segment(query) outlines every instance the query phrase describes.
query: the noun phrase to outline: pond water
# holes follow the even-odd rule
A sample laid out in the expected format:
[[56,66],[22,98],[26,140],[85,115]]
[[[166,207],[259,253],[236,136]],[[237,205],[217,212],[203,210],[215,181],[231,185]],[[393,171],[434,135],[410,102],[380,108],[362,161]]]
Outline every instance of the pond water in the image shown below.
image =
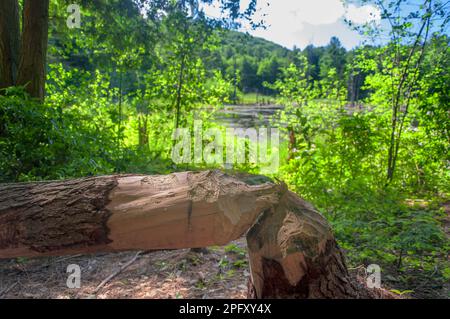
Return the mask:
[[274,104],[270,104],[268,105],[228,105],[222,110],[216,114],[215,119],[218,123],[230,128],[241,128],[245,129],[249,128],[268,127],[270,126],[270,119],[277,111],[283,109],[283,106]]

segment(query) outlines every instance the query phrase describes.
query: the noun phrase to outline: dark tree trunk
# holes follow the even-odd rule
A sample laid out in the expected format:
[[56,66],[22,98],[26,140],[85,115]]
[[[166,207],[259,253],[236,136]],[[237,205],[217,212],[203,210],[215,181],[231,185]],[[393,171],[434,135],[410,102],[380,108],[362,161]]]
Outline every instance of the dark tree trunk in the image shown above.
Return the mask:
[[297,145],[296,142],[296,137],[294,129],[291,127],[289,127],[288,130],[289,137],[288,154],[288,161],[294,158],[295,156],[295,149]]
[[179,75],[176,98],[176,114],[175,125],[175,129],[178,129],[180,123],[181,107],[181,103],[183,84],[184,81],[183,76],[184,78],[185,58],[183,54],[179,73]]
[[148,114],[142,114],[138,116],[138,129],[139,145],[141,148],[148,147],[149,143],[148,128]]
[[14,85],[16,81],[17,72],[19,65],[20,31],[19,16],[19,9],[17,0],[1,0],[0,3],[0,89],[6,88]]
[[27,92],[33,97],[43,100],[45,93],[46,67],[46,61],[48,38],[49,0],[24,0],[23,23],[23,27],[21,47],[21,56],[20,60],[17,80],[16,84],[24,86]]

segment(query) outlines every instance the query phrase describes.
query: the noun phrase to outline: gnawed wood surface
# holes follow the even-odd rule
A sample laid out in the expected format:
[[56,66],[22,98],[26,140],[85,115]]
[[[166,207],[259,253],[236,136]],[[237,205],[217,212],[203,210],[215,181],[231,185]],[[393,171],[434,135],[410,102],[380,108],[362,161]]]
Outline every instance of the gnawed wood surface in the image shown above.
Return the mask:
[[247,234],[247,241],[252,277],[252,281],[249,285],[249,297],[258,298],[370,298],[379,296],[379,292],[371,292],[349,276],[344,257],[336,243],[329,225],[325,219],[308,203],[302,200],[295,194],[285,189],[278,203],[261,215],[256,223]]

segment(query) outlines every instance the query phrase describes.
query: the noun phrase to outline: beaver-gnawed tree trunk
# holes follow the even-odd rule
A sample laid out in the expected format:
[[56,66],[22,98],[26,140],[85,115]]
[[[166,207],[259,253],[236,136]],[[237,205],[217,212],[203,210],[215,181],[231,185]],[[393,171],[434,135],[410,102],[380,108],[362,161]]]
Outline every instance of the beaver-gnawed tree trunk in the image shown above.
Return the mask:
[[330,227],[325,219],[308,203],[286,189],[282,193],[278,203],[264,212],[247,234],[248,249],[252,276],[252,281],[249,285],[249,298],[367,298],[379,297],[383,295],[378,291],[371,291],[349,276],[344,257],[334,238]]
[[326,220],[307,203],[281,185],[268,182],[250,185],[243,179],[227,175],[219,171],[173,173],[166,176],[150,176],[130,175],[95,177],[64,181],[6,184],[0,185],[0,258],[11,258],[21,256],[39,256],[108,251],[194,248],[226,244],[240,237],[247,232],[247,237],[252,279],[250,284],[249,297],[264,298],[345,298],[372,297],[368,290],[352,280],[348,274],[343,256],[336,243]]
[[96,251],[114,251],[138,249],[173,249],[203,247],[214,245],[223,245],[242,236],[252,225],[260,213],[278,200],[277,193],[278,185],[270,183],[252,186],[217,171],[207,171],[198,173],[190,172],[176,173],[165,176],[148,176],[130,175],[94,177],[63,181],[28,183],[0,184],[0,258],[23,256],[57,255]]

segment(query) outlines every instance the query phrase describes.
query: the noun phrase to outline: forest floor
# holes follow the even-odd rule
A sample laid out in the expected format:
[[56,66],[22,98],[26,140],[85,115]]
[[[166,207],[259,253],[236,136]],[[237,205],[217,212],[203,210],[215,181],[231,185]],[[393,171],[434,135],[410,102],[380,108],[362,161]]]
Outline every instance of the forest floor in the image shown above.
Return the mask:
[[[65,299],[150,298],[192,298],[201,299],[230,298],[235,299],[246,298],[249,273],[247,260],[245,239],[243,238],[223,247],[209,247],[208,249],[194,250],[187,249],[166,251],[140,252],[104,253],[89,255],[80,255],[60,257],[46,257],[27,259],[18,259],[0,260],[0,298],[48,298]],[[80,288],[67,288],[68,275],[67,267],[72,264],[78,265],[81,270]],[[351,270],[357,276],[361,275],[361,266]],[[416,297],[423,298],[427,297],[419,293]]]
[[[187,249],[167,251],[142,252],[126,269],[117,274],[121,267],[134,259],[136,252],[108,253],[59,257],[47,257],[28,259],[20,259],[0,260],[0,298],[86,298],[90,299],[121,298],[246,298],[247,288],[247,280],[249,276],[247,261],[245,253],[245,240],[241,239],[223,247],[211,247],[206,250],[198,251]],[[81,272],[81,283],[80,288],[67,288],[67,281],[69,274],[66,267],[71,264],[79,265]],[[117,275],[104,284],[101,288],[97,288],[105,279],[116,273]]]

